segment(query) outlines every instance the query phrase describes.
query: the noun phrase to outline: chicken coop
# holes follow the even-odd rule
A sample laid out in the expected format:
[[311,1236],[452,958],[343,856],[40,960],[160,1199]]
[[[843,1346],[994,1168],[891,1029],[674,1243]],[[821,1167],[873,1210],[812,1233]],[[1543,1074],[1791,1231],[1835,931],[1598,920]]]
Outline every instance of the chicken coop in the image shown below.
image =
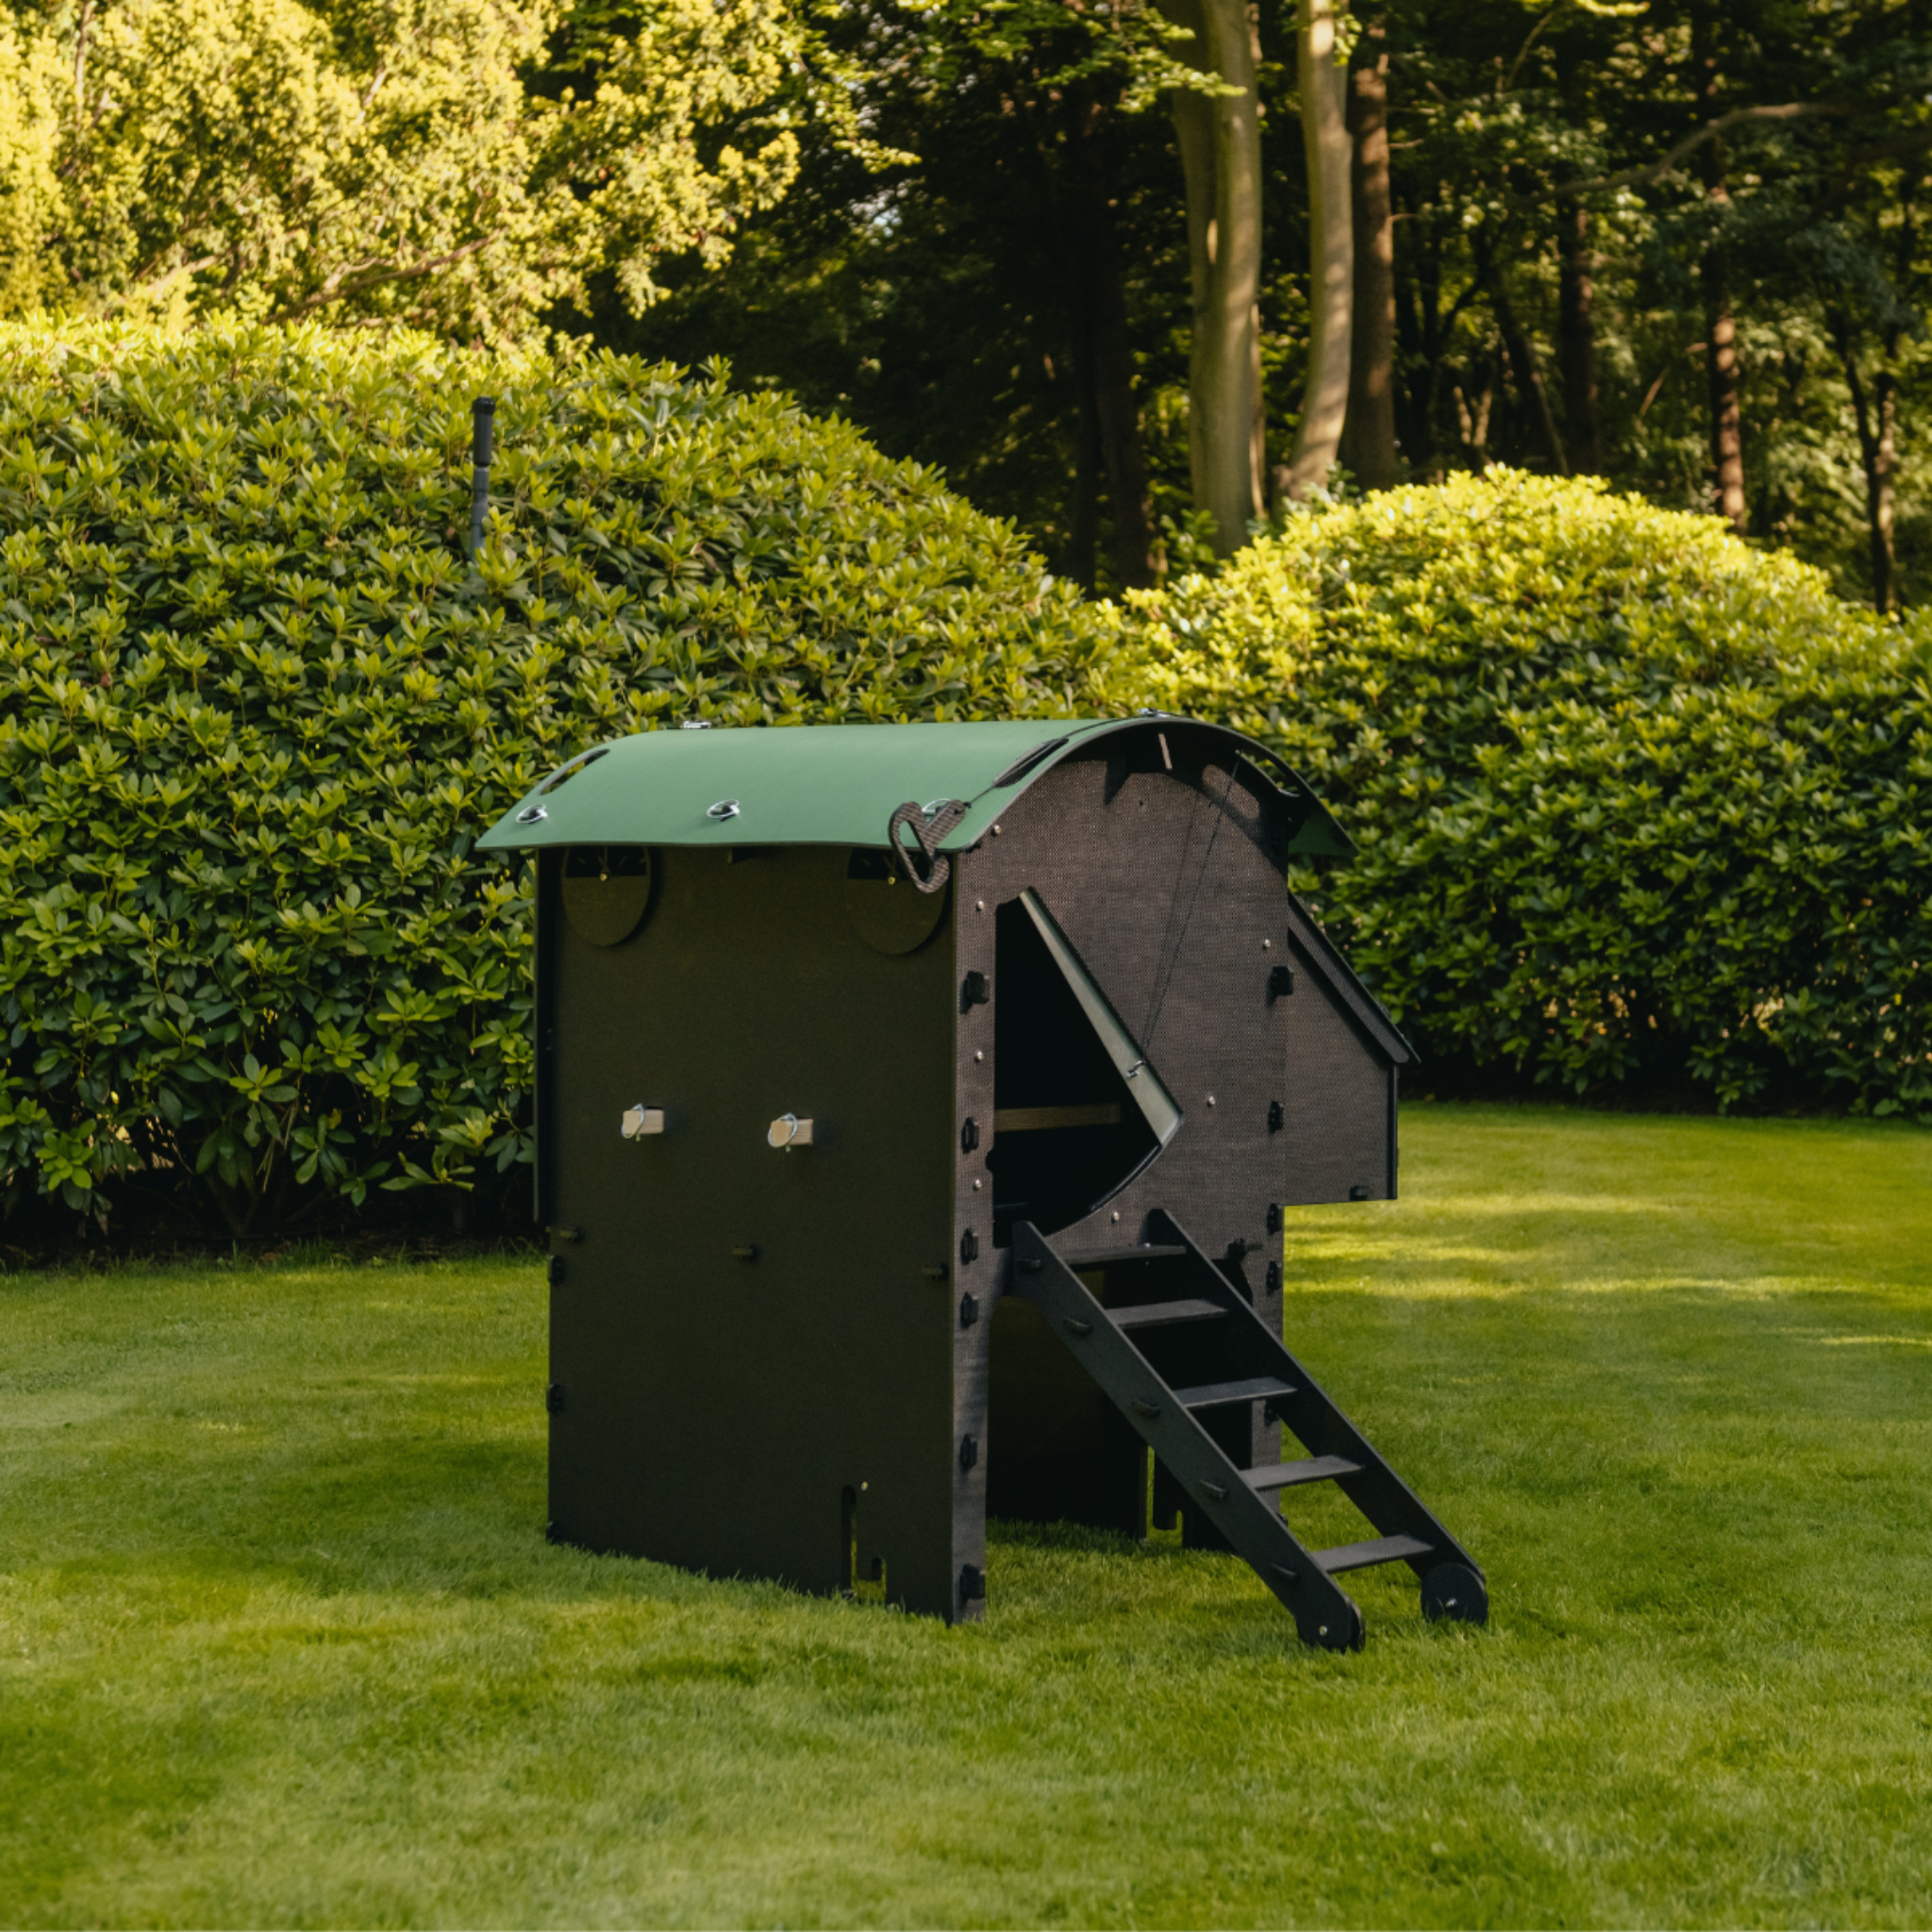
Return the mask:
[[[553,1537],[586,1548],[878,1599],[958,1622],[984,1611],[988,1515],[1146,1531],[1156,1524],[1244,1557],[1313,1644],[1359,1646],[1363,1619],[1338,1578],[1371,1564],[1407,1564],[1430,1615],[1485,1618],[1483,1573],[1292,1354],[1283,1312],[1297,1208],[1395,1197],[1401,1035],[1284,881],[1296,861],[1346,859],[1350,842],[1302,779],[1261,743],[1211,724],[1147,713],[1125,720],[658,730],[589,749],[546,778],[480,841],[535,859],[537,905],[537,1216],[550,1235],[549,1511]],[[1298,1496],[1332,1485],[1365,1521],[1360,1541],[1316,1549],[1293,1532]]]

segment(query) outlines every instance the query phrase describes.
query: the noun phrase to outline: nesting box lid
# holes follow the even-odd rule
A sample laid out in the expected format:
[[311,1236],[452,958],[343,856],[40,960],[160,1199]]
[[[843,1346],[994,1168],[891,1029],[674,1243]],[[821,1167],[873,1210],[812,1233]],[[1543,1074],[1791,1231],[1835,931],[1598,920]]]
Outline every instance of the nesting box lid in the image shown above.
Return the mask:
[[1097,738],[1139,728],[1209,735],[1244,760],[1253,781],[1267,789],[1284,816],[1288,850],[1310,856],[1348,857],[1356,849],[1302,780],[1263,745],[1227,729],[1174,718],[658,729],[590,748],[548,775],[482,837],[484,850],[592,844],[687,845],[835,844],[885,847],[891,813],[908,802],[933,808],[955,800],[966,809],[935,843],[940,850],[966,850],[1044,771]]

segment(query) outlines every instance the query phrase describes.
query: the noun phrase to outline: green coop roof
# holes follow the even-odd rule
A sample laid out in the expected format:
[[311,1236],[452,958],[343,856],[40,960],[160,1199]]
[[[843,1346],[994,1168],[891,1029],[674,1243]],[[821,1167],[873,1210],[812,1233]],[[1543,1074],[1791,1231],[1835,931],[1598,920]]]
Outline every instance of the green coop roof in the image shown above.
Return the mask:
[[[1286,773],[1264,748],[1228,730],[1180,719],[1136,718],[1122,720],[658,729],[591,748],[546,777],[482,837],[481,850],[608,843],[666,845],[831,844],[884,847],[890,816],[901,804],[960,800],[971,808],[939,843],[947,851],[966,850],[1044,772],[1093,737],[1150,726],[1210,733]],[[1341,857],[1355,849],[1301,781],[1291,776],[1281,794],[1291,812],[1291,850]],[[1281,787],[1258,762],[1255,768],[1268,784]]]

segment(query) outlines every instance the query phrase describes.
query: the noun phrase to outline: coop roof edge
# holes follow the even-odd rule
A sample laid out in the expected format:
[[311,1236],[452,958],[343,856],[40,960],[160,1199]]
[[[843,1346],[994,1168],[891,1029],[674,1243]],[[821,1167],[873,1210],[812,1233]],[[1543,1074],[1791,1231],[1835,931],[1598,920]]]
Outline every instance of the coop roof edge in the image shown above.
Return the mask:
[[1395,1066],[1414,1064],[1418,1056],[1381,1003],[1330,941],[1304,903],[1292,892],[1289,894],[1291,933],[1312,969],[1320,974],[1339,999]]
[[1224,726],[1161,713],[1118,719],[989,721],[981,723],[658,729],[587,747],[534,787],[477,841],[485,851],[608,843],[665,845],[832,844],[884,847],[890,815],[901,804],[960,800],[969,809],[937,843],[947,852],[971,848],[1045,772],[1098,739],[1132,731],[1205,733],[1236,752],[1286,824],[1286,851],[1298,856],[1348,858],[1356,848],[1305,781],[1263,743]]

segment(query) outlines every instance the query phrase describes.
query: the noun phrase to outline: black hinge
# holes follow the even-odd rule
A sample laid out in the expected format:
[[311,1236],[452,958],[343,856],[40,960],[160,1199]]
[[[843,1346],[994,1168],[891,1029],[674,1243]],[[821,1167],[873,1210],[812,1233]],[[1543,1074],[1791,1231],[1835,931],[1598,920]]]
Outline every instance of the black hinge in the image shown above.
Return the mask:
[[984,1600],[986,1596],[984,1573],[978,1566],[966,1565],[961,1568],[959,1578],[959,1592],[963,1604]]
[[1270,970],[1268,981],[1268,996],[1271,1001],[1278,997],[1291,995],[1295,991],[1293,970],[1286,965],[1276,965]]
[[965,974],[961,989],[961,1011],[965,1010],[975,1005],[988,1003],[990,999],[990,981],[987,974],[975,970]]
[[979,1246],[975,1230],[969,1229],[961,1234],[959,1245],[959,1257],[962,1263],[969,1263],[976,1259],[979,1252]]
[[548,1413],[555,1416],[566,1408],[567,1397],[565,1386],[559,1381],[554,1381],[547,1386],[545,1392],[545,1407]]
[[970,1471],[976,1466],[978,1458],[978,1446],[975,1435],[968,1434],[962,1437],[958,1453],[959,1467],[963,1472]]
[[547,1258],[546,1272],[548,1284],[552,1287],[558,1287],[564,1282],[567,1271],[564,1257],[553,1255]]
[[961,1295],[959,1307],[959,1326],[964,1330],[975,1324],[978,1319],[978,1302],[975,1295],[968,1291]]
[[1285,1111],[1282,1102],[1274,1099],[1269,1105],[1267,1116],[1267,1128],[1270,1133],[1281,1131],[1285,1124]]
[[1270,1204],[1266,1211],[1265,1225],[1268,1234],[1273,1235],[1280,1232],[1283,1225],[1282,1207],[1278,1204]]
[[1282,1287],[1282,1268],[1279,1262],[1270,1261],[1266,1273],[1266,1291],[1271,1294],[1281,1292]]
[[978,1126],[974,1117],[967,1117],[962,1123],[959,1139],[962,1153],[971,1154],[978,1148],[980,1138]]

